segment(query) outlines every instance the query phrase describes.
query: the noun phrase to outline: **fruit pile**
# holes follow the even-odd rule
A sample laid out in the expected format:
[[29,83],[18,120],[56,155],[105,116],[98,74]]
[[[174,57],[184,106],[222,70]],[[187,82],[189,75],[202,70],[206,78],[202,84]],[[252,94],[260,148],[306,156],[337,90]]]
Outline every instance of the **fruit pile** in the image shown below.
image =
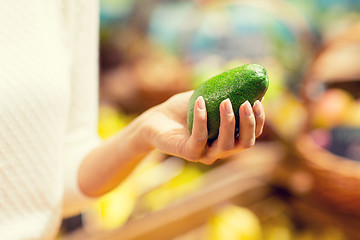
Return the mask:
[[[285,212],[278,212],[274,215],[274,209],[271,216],[265,213],[259,213],[255,214],[251,209],[237,206],[235,205],[229,205],[224,207],[215,215],[210,218],[206,226],[202,240],[220,240],[224,239],[233,240],[313,240],[343,240],[347,239],[344,234],[339,228],[328,226],[324,226],[320,228],[308,225],[300,226],[296,226],[297,223],[292,220]],[[279,206],[279,202],[276,203],[266,203],[266,206],[261,206],[268,209],[272,207],[277,208],[285,206]]]

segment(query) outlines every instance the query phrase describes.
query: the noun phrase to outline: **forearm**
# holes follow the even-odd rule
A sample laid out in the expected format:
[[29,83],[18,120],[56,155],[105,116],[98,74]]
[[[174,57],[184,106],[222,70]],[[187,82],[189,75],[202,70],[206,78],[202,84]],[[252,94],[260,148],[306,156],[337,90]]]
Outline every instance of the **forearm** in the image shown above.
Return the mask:
[[261,134],[265,120],[265,115],[261,103],[257,102],[252,108],[248,101],[243,103],[239,109],[240,123],[240,135],[238,141],[234,137],[235,122],[230,101],[224,100],[220,106],[221,120],[218,139],[209,147],[207,144],[207,136],[203,137],[205,132],[207,135],[207,124],[205,110],[199,102],[203,98],[198,98],[192,133],[190,135],[187,124],[187,109],[192,91],[175,95],[162,104],[152,108],[141,115],[115,136],[102,144],[87,155],[80,166],[78,177],[79,188],[87,195],[92,196],[99,196],[109,191],[115,187],[129,175],[143,157],[155,147],[165,153],[180,157],[192,161],[201,162],[207,164],[212,164],[215,160],[243,150],[250,147],[254,144],[255,138]]
[[147,132],[145,125],[145,116],[140,116],[115,136],[105,141],[98,147],[91,151],[84,159],[79,169],[78,176],[78,183],[81,190],[85,195],[92,196],[99,196],[111,190],[124,180],[129,175],[142,159],[152,148],[148,141],[146,136]]

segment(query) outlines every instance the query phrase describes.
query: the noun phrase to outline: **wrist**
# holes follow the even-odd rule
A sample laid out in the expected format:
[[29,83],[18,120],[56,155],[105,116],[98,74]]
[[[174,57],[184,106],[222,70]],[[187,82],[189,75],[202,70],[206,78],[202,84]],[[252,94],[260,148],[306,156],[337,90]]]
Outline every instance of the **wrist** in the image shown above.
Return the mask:
[[131,136],[134,144],[133,144],[136,150],[140,152],[142,151],[147,152],[147,151],[151,151],[154,147],[151,142],[151,133],[152,131],[149,122],[151,122],[151,113],[150,109],[139,116],[127,126],[126,133],[129,136]]

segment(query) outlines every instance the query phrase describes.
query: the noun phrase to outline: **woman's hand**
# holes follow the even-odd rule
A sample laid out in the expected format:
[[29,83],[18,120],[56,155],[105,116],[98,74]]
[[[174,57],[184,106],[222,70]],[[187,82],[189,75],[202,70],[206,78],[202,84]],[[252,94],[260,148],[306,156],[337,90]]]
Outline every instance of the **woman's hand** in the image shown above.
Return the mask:
[[83,193],[89,196],[99,196],[111,190],[124,180],[133,170],[148,152],[155,147],[164,152],[173,155],[192,161],[198,161],[208,165],[219,159],[234,153],[253,146],[256,138],[262,131],[265,119],[263,108],[260,102],[256,102],[252,109],[248,101],[239,108],[240,120],[239,139],[235,140],[234,134],[235,128],[235,117],[229,100],[223,101],[220,106],[221,120],[218,139],[213,142],[211,146],[207,146],[207,117],[204,100],[200,97],[195,101],[193,131],[190,135],[187,125],[187,110],[190,97],[193,92],[186,92],[174,96],[164,103],[150,109],[142,114],[116,135],[105,141],[99,146],[92,150],[84,159],[79,168],[78,177],[79,186]]
[[264,110],[260,101],[255,101],[253,108],[248,101],[242,104],[239,110],[240,122],[238,139],[234,138],[235,126],[235,116],[229,99],[224,100],[220,105],[220,112],[221,120],[218,138],[209,146],[207,143],[208,134],[207,129],[207,116],[204,99],[200,97],[195,101],[194,112],[194,122],[192,134],[190,135],[187,125],[187,111],[189,100],[192,94],[192,91],[175,95],[165,102],[151,109],[145,113],[147,137],[151,145],[166,153],[180,157],[190,161],[198,161],[207,164],[211,164],[220,158],[224,158],[232,154],[251,147],[254,145],[256,139],[262,132],[265,120]]

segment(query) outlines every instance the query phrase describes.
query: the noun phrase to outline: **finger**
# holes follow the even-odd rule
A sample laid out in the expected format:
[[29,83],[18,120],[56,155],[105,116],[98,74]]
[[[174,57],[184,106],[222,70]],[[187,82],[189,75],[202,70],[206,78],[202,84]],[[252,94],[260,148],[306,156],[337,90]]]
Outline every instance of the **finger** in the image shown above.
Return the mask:
[[212,143],[211,147],[207,145],[205,148],[205,150],[201,159],[200,162],[204,164],[209,165],[213,164],[218,158],[217,156],[218,148],[218,139]]
[[[201,162],[208,165],[212,164],[219,159],[225,159],[232,155],[240,150],[239,148],[234,148],[230,150],[226,151],[220,151],[219,149],[213,150],[213,147],[211,147],[213,151],[207,151],[205,155],[203,155],[202,159],[199,161]],[[216,143],[218,143],[217,141]]]
[[192,132],[191,136],[188,142],[189,155],[191,160],[195,160],[200,157],[205,146],[207,142],[208,135],[207,126],[207,116],[205,103],[204,99],[201,96],[195,101],[194,106],[194,116]]
[[247,101],[241,105],[239,110],[240,122],[240,131],[239,142],[239,146],[243,148],[249,148],[253,146],[255,142],[255,119],[252,108],[249,102]]
[[218,140],[218,147],[219,151],[226,151],[230,150],[234,148],[235,141],[234,137],[235,125],[235,118],[232,106],[230,99],[225,99],[220,105],[220,115],[221,119],[220,124]]
[[215,158],[203,158],[205,159],[201,159],[200,162],[206,165],[210,165],[214,163],[217,159]]
[[262,134],[265,121],[265,115],[263,107],[260,101],[258,99],[254,104],[253,109],[253,113],[254,111],[256,125],[255,132],[255,136],[258,137]]
[[218,146],[219,142],[217,138],[211,145],[211,146],[206,145],[204,149],[203,154],[200,160],[198,161],[204,164],[209,165],[213,164],[218,158],[219,148]]

